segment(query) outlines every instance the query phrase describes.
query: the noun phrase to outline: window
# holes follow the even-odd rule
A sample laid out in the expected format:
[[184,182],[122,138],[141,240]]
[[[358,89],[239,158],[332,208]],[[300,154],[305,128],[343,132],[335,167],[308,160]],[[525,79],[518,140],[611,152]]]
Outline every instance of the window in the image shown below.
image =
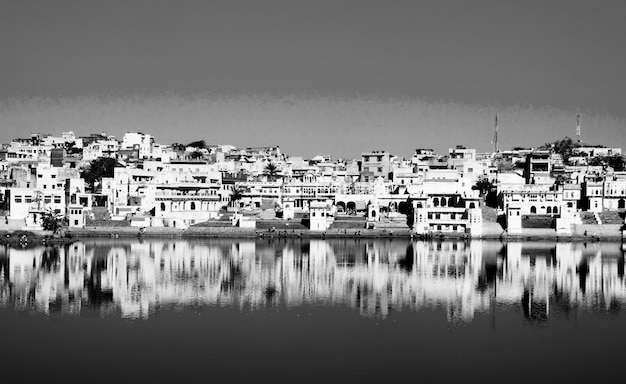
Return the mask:
[[59,196],[54,196],[54,203],[56,204],[60,204],[61,202],[61,197]]
[[22,203],[22,196],[15,196],[15,203]]

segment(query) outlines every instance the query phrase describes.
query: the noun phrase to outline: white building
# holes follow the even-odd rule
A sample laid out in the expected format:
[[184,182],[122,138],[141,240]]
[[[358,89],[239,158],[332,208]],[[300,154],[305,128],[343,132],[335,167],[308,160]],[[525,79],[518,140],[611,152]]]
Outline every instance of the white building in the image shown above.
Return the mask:
[[152,157],[152,151],[155,140],[151,135],[138,132],[126,132],[121,145],[121,149],[132,149],[138,147],[139,149],[139,159],[148,159]]

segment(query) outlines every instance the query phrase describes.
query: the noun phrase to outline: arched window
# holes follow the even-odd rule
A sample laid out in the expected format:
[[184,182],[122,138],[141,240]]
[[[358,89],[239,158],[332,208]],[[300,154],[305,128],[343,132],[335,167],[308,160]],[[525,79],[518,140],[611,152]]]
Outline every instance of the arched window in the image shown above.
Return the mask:
[[476,208],[475,205],[475,203],[474,202],[470,202],[469,207],[470,208]]
[[165,203],[161,203],[160,206],[161,211],[165,211],[166,210],[166,206]]
[[558,210],[559,211],[557,206],[554,206],[553,208],[553,212],[554,214],[558,214]]
[[551,214],[552,213],[552,209],[549,205],[546,209],[547,214]]
[[374,210],[371,211],[371,216],[374,217],[376,217],[376,211]]
[[622,198],[618,202],[618,209],[625,209],[626,207],[626,200]]
[[433,206],[438,207],[439,205],[439,199],[435,197],[434,199],[433,197]]
[[190,205],[190,210],[194,210],[196,209],[196,205],[195,202],[191,202]]
[[535,206],[531,206],[530,211],[530,213],[535,214],[536,214],[537,210]]
[[447,198],[442,197],[441,200],[441,206],[444,207],[445,207],[447,202],[446,199]]

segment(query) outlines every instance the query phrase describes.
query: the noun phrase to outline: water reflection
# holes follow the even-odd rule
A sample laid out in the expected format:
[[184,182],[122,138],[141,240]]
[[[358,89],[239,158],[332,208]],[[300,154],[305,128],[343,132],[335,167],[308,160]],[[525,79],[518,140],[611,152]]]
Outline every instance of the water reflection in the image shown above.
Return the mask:
[[362,315],[386,317],[391,311],[444,308],[449,321],[471,321],[476,313],[495,313],[497,309],[516,309],[532,323],[542,323],[555,314],[567,316],[580,310],[611,314],[618,314],[626,299],[626,286],[624,280],[624,251],[621,244],[460,242],[423,242],[363,240],[231,241],[98,241],[81,242],[61,247],[42,247],[26,249],[0,248],[0,305],[20,310],[35,310],[49,314],[119,313],[122,317],[145,318],[163,306],[220,305],[256,309],[279,305],[298,306],[306,303],[326,306],[341,305],[357,308]]

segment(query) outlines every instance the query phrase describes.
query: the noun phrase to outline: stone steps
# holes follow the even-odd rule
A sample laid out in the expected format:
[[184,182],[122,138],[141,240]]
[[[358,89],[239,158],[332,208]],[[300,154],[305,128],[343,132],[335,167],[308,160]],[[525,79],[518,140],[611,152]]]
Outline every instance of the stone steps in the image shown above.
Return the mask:
[[601,220],[602,224],[624,224],[624,218],[623,213],[621,213],[617,211],[605,211],[603,212],[597,213]]
[[583,224],[590,224],[590,225],[594,224],[598,224],[598,223],[595,216],[597,216],[592,212],[580,212],[580,217]]

